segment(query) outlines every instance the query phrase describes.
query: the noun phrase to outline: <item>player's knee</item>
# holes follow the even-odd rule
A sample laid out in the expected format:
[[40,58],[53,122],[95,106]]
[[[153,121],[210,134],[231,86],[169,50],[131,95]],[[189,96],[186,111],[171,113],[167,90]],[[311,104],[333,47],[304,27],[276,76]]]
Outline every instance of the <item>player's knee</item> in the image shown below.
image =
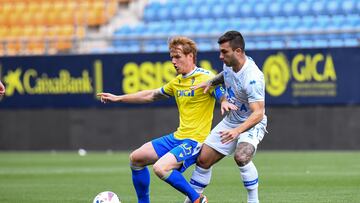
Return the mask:
[[199,156],[197,160],[196,165],[197,165],[202,168],[204,169],[208,169],[212,166],[208,159],[202,156]]
[[142,159],[144,159],[135,151],[134,151],[129,155],[130,163],[133,166],[141,167],[144,166]]
[[166,167],[164,167],[160,164],[159,163],[155,163],[153,166],[153,170],[156,175],[160,178],[162,179],[167,173],[168,171],[164,168]]
[[251,156],[248,155],[244,153],[237,153],[234,155],[234,159],[238,166],[244,166],[250,162],[251,160]]

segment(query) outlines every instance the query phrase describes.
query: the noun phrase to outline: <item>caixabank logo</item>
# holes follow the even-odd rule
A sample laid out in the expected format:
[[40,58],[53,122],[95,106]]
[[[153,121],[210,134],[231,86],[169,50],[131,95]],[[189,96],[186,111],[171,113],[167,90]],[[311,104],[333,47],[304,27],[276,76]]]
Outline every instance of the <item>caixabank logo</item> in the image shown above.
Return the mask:
[[[74,71],[70,69],[57,69],[57,71],[52,71],[51,74],[44,69],[19,67],[8,69],[1,75],[6,86],[6,97],[12,97],[16,95],[57,95],[80,94],[92,94],[96,95],[96,92],[101,92],[103,88],[102,69],[102,64],[100,60],[94,61],[93,71],[90,69],[83,69],[78,72],[74,73]],[[2,68],[0,66],[0,72],[2,72]]]
[[281,97],[289,87],[293,98],[294,97],[335,97],[336,95],[337,83],[336,85],[337,78],[335,66],[331,54],[315,53],[317,54],[305,54],[299,53],[291,58],[287,58],[285,54],[281,52],[274,55],[270,55],[265,61],[263,65],[263,69],[266,85],[266,92],[273,97]]

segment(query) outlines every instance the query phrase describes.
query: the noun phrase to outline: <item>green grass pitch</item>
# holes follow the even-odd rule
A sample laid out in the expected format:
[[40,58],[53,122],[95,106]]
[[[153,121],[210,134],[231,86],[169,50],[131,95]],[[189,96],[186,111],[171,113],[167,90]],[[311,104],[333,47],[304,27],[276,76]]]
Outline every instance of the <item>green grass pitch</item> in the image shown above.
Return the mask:
[[[130,170],[128,164],[128,152],[118,152],[110,153],[89,151],[86,156],[80,156],[75,152],[0,152],[0,203],[7,203],[90,203],[98,192],[109,190],[116,192],[123,203],[136,203],[136,198],[131,179]],[[289,151],[259,151],[254,160],[259,172],[260,187],[259,188],[260,202],[289,203],[353,203],[360,202],[360,151],[299,151],[295,152]],[[246,202],[246,193],[240,180],[239,171],[231,157],[224,159],[214,167],[212,181],[205,191],[210,203],[233,203]],[[185,197],[151,173],[151,200],[155,203],[182,203]],[[192,171],[193,167],[184,174],[189,177]]]

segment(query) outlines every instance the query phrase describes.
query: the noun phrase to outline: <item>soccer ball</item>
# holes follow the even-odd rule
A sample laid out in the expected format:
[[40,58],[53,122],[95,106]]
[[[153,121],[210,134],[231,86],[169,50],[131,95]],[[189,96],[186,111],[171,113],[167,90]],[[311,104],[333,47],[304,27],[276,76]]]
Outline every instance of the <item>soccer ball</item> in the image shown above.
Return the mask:
[[94,198],[93,203],[121,203],[121,202],[118,197],[114,192],[109,191],[105,191],[100,193]]

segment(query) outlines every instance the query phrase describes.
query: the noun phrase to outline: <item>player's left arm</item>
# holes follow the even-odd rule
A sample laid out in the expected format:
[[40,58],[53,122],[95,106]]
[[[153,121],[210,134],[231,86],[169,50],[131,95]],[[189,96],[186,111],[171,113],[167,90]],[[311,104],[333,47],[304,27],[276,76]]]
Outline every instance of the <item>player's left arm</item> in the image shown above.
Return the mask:
[[210,88],[210,94],[215,98],[217,102],[221,103],[221,100],[222,102],[225,98],[225,90],[223,86],[224,85],[217,85],[217,86]]
[[257,101],[249,104],[249,106],[252,112],[248,119],[237,127],[231,130],[224,131],[220,132],[221,136],[220,135],[222,143],[228,143],[234,140],[242,133],[246,131],[251,128],[257,124],[263,119],[265,108],[265,102],[263,101]]

